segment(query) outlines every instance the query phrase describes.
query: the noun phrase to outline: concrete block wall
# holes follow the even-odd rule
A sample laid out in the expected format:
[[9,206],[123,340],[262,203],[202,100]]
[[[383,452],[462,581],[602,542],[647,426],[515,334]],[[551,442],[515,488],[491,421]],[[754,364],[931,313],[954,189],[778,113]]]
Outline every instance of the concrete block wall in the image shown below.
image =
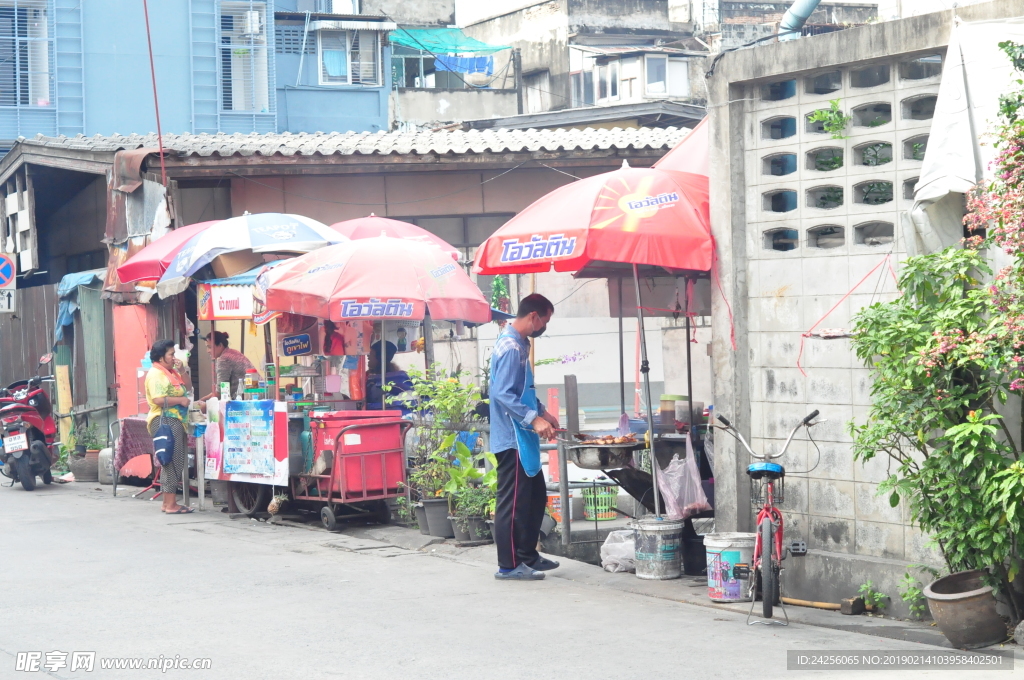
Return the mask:
[[[787,470],[784,509],[788,538],[803,538],[814,553],[810,561],[794,561],[785,589],[793,596],[822,598],[821,579],[806,579],[807,570],[851,574],[852,581],[832,586],[826,594],[834,599],[852,596],[866,578],[847,564],[851,556],[871,558],[873,567],[886,566],[872,581],[889,587],[888,594],[898,601],[895,575],[909,562],[941,563],[940,557],[909,524],[903,510],[877,495],[877,485],[887,474],[882,460],[867,466],[854,461],[846,425],[870,405],[870,375],[853,353],[850,340],[803,337],[813,327],[851,329],[853,315],[867,304],[891,299],[896,291],[894,275],[903,252],[898,213],[911,207],[902,183],[915,181],[922,162],[904,156],[903,143],[928,133],[930,120],[909,119],[904,102],[911,98],[937,95],[939,76],[915,80],[901,78],[900,64],[926,55],[907,56],[827,68],[745,84],[744,173],[746,180],[746,232],[752,445],[756,451],[779,452],[790,430],[810,411],[818,409],[824,422],[810,431],[816,443],[798,439],[780,460]],[[841,140],[814,130],[806,117],[837,99],[846,115],[863,106],[889,105],[891,121],[868,127],[854,117]],[[858,201],[857,188],[867,182],[892,182],[893,199],[874,206]],[[878,165],[865,165],[856,150],[877,143],[892,144],[892,161]],[[785,116],[796,118],[796,135],[781,139],[765,139],[764,124]],[[818,170],[808,156],[823,148],[839,149],[843,155],[843,166],[829,171]],[[888,70],[888,81],[871,87],[853,87],[853,73],[866,67]],[[809,93],[811,81],[821,72],[840,72],[841,88],[828,94]],[[827,209],[817,207],[813,191],[826,185],[843,189],[843,204]],[[772,212],[764,197],[781,190],[796,191],[796,208],[786,212]],[[890,238],[862,243],[857,228],[877,221],[891,226]],[[765,85],[795,79],[795,94],[782,100],[767,100]],[[770,175],[770,158],[781,154],[795,154],[795,169],[786,175]],[[815,228],[841,227],[843,240],[818,247]],[[796,241],[774,250],[771,233],[782,228],[796,233]],[[751,509],[751,527],[757,511]]]

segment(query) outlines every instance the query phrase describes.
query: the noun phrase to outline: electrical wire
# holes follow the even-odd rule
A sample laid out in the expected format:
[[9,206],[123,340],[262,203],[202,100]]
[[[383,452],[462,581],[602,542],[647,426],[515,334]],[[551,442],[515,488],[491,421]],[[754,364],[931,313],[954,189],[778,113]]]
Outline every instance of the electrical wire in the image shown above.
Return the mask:
[[705,74],[705,79],[710,79],[714,74],[718,62],[725,54],[758,44],[759,43],[776,39],[780,36],[800,32],[800,29],[783,31],[778,33],[762,37],[742,45],[722,50],[713,60]]
[[787,475],[801,475],[808,474],[816,469],[820,463],[821,457],[821,452],[816,442],[811,434],[811,426],[807,426],[807,434],[808,438],[814,446],[817,452],[817,458],[814,466],[807,471],[787,472]]
[[156,124],[160,161],[162,183],[165,188],[168,186],[164,155],[164,146],[162,140],[162,136],[159,104],[157,90],[157,84],[150,26],[148,11],[148,0],[143,0],[145,23],[153,89]]

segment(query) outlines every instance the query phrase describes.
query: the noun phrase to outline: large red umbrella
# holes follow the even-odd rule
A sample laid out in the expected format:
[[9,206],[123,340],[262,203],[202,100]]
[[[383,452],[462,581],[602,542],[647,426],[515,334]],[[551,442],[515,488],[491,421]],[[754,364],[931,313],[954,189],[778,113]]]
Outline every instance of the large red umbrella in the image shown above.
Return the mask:
[[330,225],[332,229],[337,231],[353,240],[383,236],[404,239],[416,242],[433,244],[447,252],[457,261],[462,258],[462,253],[457,249],[439,237],[414,224],[380,217],[372,214],[367,217],[354,219],[340,222]]
[[[653,437],[654,423],[640,284],[640,269],[654,268],[658,273],[709,272],[712,266],[714,248],[710,228],[707,176],[689,172],[632,168],[625,165],[619,170],[583,179],[557,189],[534,202],[490,237],[477,252],[474,271],[488,275],[556,271],[581,273],[592,276],[621,276],[631,269],[636,299],[649,427]],[[655,463],[652,467],[655,513],[661,515],[658,488],[659,466]]]
[[672,270],[710,271],[713,250],[709,221],[707,177],[692,173],[624,167],[619,170],[580,180],[559,188],[539,199],[499,229],[477,251],[475,270],[479,274],[531,273],[548,271],[577,272],[603,263],[651,266]]
[[452,260],[450,254],[431,244],[386,236],[378,236],[325,247],[293,259],[265,273],[256,285],[263,290],[268,311],[293,313],[337,322],[355,320],[422,320],[428,312],[431,318],[485,323],[491,320],[491,309],[481,291],[462,268]]
[[126,283],[144,280],[156,280],[160,279],[178,252],[190,238],[221,221],[215,220],[192,224],[171,231],[142,249],[117,269],[118,276],[121,282]]

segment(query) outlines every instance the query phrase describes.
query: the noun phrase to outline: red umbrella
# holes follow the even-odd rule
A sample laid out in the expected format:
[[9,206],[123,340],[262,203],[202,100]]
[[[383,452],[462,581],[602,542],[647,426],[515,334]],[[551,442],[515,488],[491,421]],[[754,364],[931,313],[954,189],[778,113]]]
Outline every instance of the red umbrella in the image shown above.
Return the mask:
[[178,252],[190,238],[221,221],[215,220],[192,224],[171,231],[142,249],[117,269],[118,276],[121,282],[126,283],[143,280],[156,280],[160,279]]
[[431,318],[484,323],[491,321],[491,309],[483,294],[460,265],[452,261],[450,254],[431,244],[386,236],[377,236],[326,247],[292,259],[260,276],[257,286],[263,289],[268,311],[293,313],[337,322],[355,320],[422,320],[428,311]]
[[475,271],[480,274],[529,273],[549,271],[579,272],[589,265],[612,263],[653,266],[673,270],[710,271],[713,250],[709,221],[707,177],[691,173],[623,167],[619,170],[580,180],[559,188],[539,199],[499,229],[477,251]]
[[[550,271],[582,272],[586,275],[623,275],[627,271],[619,265],[629,265],[634,281],[649,426],[653,434],[654,423],[640,284],[640,266],[660,268],[660,274],[687,271],[711,271],[714,247],[710,229],[707,175],[658,169],[633,169],[625,165],[619,170],[583,179],[557,189],[536,201],[494,233],[477,251],[475,272],[488,275]],[[658,489],[659,465],[652,465],[652,488]],[[654,494],[655,513],[660,515],[660,499],[657,490]]]
[[655,163],[653,167],[663,170],[667,170],[696,173],[701,175],[708,176],[710,171],[710,148],[708,118],[704,117],[680,143]]
[[410,240],[416,242],[435,244],[457,261],[462,259],[462,253],[457,249],[439,237],[415,225],[405,222],[384,218],[372,214],[367,217],[349,220],[332,224],[331,228],[354,240],[382,236]]

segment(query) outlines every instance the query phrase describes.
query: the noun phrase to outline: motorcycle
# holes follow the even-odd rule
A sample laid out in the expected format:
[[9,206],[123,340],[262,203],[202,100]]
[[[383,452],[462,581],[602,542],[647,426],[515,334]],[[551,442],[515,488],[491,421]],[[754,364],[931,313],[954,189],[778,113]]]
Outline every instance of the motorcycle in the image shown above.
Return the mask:
[[[53,378],[37,376],[29,379],[18,381],[0,390],[0,433],[3,445],[0,455],[0,473],[14,481],[20,481],[24,490],[31,491],[35,489],[37,475],[46,484],[52,483],[51,467],[56,459],[54,452],[57,430],[50,397],[43,388],[43,383],[54,382]],[[52,354],[46,354],[40,360],[36,369],[52,361]]]

